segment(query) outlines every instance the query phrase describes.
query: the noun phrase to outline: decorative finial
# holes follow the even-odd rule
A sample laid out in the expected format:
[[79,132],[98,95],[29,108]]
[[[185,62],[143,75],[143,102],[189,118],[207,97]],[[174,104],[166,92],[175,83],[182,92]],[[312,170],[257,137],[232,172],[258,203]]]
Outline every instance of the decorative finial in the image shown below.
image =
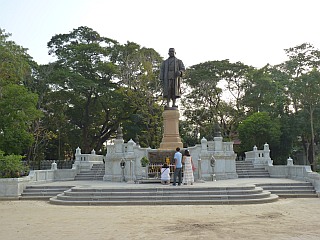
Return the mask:
[[119,124],[117,131],[116,139],[123,139],[123,135],[122,130],[120,125]]
[[215,126],[214,136],[217,137],[221,137],[222,135],[221,134],[220,127],[218,123],[216,123]]

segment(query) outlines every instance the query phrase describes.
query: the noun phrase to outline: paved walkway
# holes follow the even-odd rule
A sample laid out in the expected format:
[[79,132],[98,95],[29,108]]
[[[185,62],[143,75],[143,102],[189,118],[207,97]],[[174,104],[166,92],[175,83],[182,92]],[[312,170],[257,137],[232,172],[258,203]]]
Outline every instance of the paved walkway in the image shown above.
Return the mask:
[[[174,187],[170,185],[163,185],[159,183],[152,183],[140,184],[121,182],[97,181],[57,181],[53,182],[41,183],[28,184],[28,186],[32,185],[43,186],[74,186],[88,188],[88,187],[97,188],[145,188],[170,187]],[[188,187],[220,187],[245,186],[252,185],[260,183],[291,183],[302,182],[300,181],[283,178],[239,178],[237,179],[221,180],[215,181],[197,182],[192,186],[188,185]],[[184,187],[183,185],[175,187]]]

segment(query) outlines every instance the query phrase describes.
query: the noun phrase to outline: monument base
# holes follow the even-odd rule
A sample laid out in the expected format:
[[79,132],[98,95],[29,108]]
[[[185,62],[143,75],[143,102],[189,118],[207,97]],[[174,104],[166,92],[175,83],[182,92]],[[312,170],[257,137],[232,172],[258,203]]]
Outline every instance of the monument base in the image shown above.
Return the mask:
[[165,109],[162,115],[163,116],[164,126],[164,132],[163,136],[162,141],[160,144],[160,148],[158,149],[165,150],[174,150],[178,147],[183,149],[183,144],[180,137],[179,132],[179,110],[176,108],[173,108],[169,109]]

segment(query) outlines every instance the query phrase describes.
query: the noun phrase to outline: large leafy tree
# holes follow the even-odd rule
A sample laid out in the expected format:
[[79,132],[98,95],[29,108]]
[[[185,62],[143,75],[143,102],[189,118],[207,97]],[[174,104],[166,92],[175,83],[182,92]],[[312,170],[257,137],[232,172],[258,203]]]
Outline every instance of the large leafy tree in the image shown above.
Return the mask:
[[280,141],[280,134],[281,136],[280,128],[280,124],[278,119],[274,118],[272,119],[267,112],[257,112],[246,118],[243,122],[239,124],[238,130],[239,134],[239,137],[241,141],[241,145],[242,151],[247,151],[252,150],[253,146],[257,145],[256,146],[261,149],[265,143],[268,143],[272,150],[272,147],[278,145]]
[[297,78],[295,82],[293,95],[297,101],[297,105],[307,113],[308,117],[305,119],[309,119],[310,129],[309,133],[310,139],[311,155],[309,159],[311,164],[313,165],[313,169],[316,170],[316,162],[314,146],[315,144],[315,127],[314,125],[316,109],[320,109],[320,72],[314,68],[311,72],[304,74]]
[[[229,139],[233,138],[239,121],[244,118],[244,107],[240,104],[247,87],[248,75],[252,68],[240,62],[232,63],[227,60],[223,60],[221,61],[211,61],[191,66],[187,71],[186,78],[186,82],[190,90],[183,99],[184,114],[189,124],[193,125],[195,129],[194,132],[197,132],[210,139],[214,133],[214,128],[217,122],[220,124],[223,135]],[[225,92],[221,90],[225,88]]]
[[41,112],[36,109],[37,99],[37,95],[29,91],[24,84],[32,78],[32,59],[26,52],[27,50],[7,39],[11,36],[0,29],[0,149],[4,151],[7,154],[25,154],[27,149],[32,143],[34,140],[31,127],[33,121],[41,116]]
[[241,103],[241,101],[249,84],[248,76],[254,69],[254,68],[244,64],[241,62],[232,63],[226,60],[220,62],[219,67],[221,72],[220,77],[222,81],[226,82],[226,90],[228,90],[228,93],[226,93],[233,104],[234,107],[237,111],[240,114],[244,112],[244,107]]
[[[218,119],[217,115],[220,103],[221,102],[222,90],[218,85],[220,78],[220,72],[217,66],[221,62],[217,61],[211,61],[209,62],[202,63],[192,66],[187,69],[185,80],[188,91],[184,94],[181,102],[183,107],[183,114],[186,119],[186,123],[193,127],[192,128],[193,135],[199,135],[204,136],[209,139],[213,136],[212,130]],[[192,133],[182,133],[187,136]]]
[[250,113],[261,111],[269,112],[271,115],[276,116],[281,115],[288,109],[289,101],[286,90],[285,89],[288,79],[283,79],[284,76],[278,71],[271,66],[268,65],[260,69],[256,69],[252,70],[248,76],[248,82],[244,97],[241,102],[244,108]]
[[[282,71],[287,74],[289,81],[287,85],[288,92],[294,112],[292,113],[298,117],[296,117],[297,121],[296,125],[300,125],[300,134],[305,151],[314,170],[316,169],[315,150],[315,142],[316,134],[314,130],[315,117],[314,114],[319,107],[319,103],[317,97],[319,93],[319,85],[318,74],[320,66],[320,51],[310,44],[305,43],[292,48],[290,48],[285,50],[289,60],[277,67]],[[307,129],[303,124],[309,125],[309,131],[305,131],[302,129]],[[303,122],[300,118],[304,118]]]
[[[53,126],[54,126],[53,122],[48,122],[48,119],[54,115],[52,114],[48,115],[49,111],[44,111],[43,117],[34,120],[32,124],[32,128],[34,137],[34,142],[29,148],[27,154],[27,158],[30,162],[33,168],[40,168],[40,161],[44,159],[61,159],[56,157],[59,153],[55,152],[57,154],[45,154],[52,149],[48,144],[51,143],[55,136],[54,132],[52,132]],[[51,102],[50,100],[51,84],[49,76],[54,73],[54,64],[50,64],[46,65],[40,65],[33,69],[33,81],[28,82],[27,86],[30,90],[38,95],[37,109],[41,110],[49,108],[46,104]],[[57,109],[58,112],[62,113],[61,109]],[[66,144],[62,145],[66,147]]]
[[272,146],[273,157],[276,162],[280,163],[286,159],[291,153],[294,140],[296,137],[295,128],[292,124],[294,123],[292,115],[289,109],[290,103],[287,92],[288,75],[278,70],[277,67],[267,65],[260,69],[253,69],[248,76],[248,81],[249,83],[244,96],[242,103],[247,112],[248,116],[256,112],[262,111],[263,112],[268,112],[271,118],[275,118],[279,119],[281,135],[279,144]]
[[141,146],[155,148],[159,147],[161,139],[162,127],[162,120],[161,116],[162,110],[160,103],[161,103],[161,88],[159,78],[159,67],[162,61],[162,59],[158,53],[153,49],[143,47],[142,49],[139,44],[132,42],[127,42],[126,44],[116,46],[117,52],[116,64],[119,68],[119,72],[118,76],[119,82],[126,90],[126,93],[129,97],[133,111],[129,119],[125,121],[123,125],[124,129],[124,137],[128,140],[131,138],[139,142]]
[[[49,53],[54,54],[57,58],[55,65],[55,70],[51,77],[52,80],[50,102],[51,107],[48,107],[48,114],[51,115],[56,127],[56,133],[63,129],[57,126],[68,126],[68,135],[77,137],[77,143],[74,142],[70,145],[74,148],[77,144],[81,146],[84,152],[89,152],[93,149],[100,150],[104,142],[110,138],[115,132],[121,122],[130,117],[131,110],[130,99],[115,81],[115,77],[118,72],[118,69],[113,59],[117,55],[114,51],[117,44],[115,40],[100,36],[97,32],[90,28],[86,27],[80,27],[67,34],[59,34],[54,36],[48,43]],[[60,111],[56,111],[59,107]]]

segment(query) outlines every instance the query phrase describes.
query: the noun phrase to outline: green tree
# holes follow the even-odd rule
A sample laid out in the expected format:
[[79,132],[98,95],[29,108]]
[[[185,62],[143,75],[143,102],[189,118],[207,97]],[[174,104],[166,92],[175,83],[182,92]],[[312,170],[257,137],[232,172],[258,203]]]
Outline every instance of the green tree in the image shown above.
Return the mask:
[[243,107],[247,109],[248,112],[255,112],[262,111],[269,112],[272,116],[276,116],[281,115],[288,109],[289,101],[285,88],[288,81],[288,79],[284,80],[282,74],[271,66],[268,65],[260,69],[252,70],[248,76],[248,86],[246,89],[245,94],[242,100]]
[[77,142],[85,152],[89,152],[93,149],[100,150],[104,142],[112,136],[122,121],[129,118],[131,111],[130,100],[119,87],[115,78],[118,71],[117,67],[113,60],[116,53],[114,52],[117,41],[100,36],[97,32],[87,27],[80,27],[67,34],[59,34],[54,36],[48,44],[50,54],[54,54],[58,59],[55,64],[55,71],[51,77],[52,81],[51,102],[52,109],[57,109],[60,105],[61,113],[48,109],[53,118],[57,120],[55,134],[59,130],[58,126],[68,126],[69,130],[68,135],[78,138]]
[[241,151],[247,151],[251,150],[255,146],[261,149],[265,143],[269,143],[271,150],[274,146],[279,145],[281,132],[280,131],[280,126],[279,119],[272,119],[267,112],[257,112],[246,118],[243,122],[239,124],[238,130],[239,134],[239,137],[241,141]]
[[[319,106],[317,96],[319,90],[318,85],[318,72],[320,69],[320,51],[312,45],[307,43],[302,44],[285,50],[289,60],[279,66],[280,70],[287,74],[289,81],[287,85],[288,93],[294,110],[293,114],[298,115],[297,120],[301,119],[301,113],[308,113],[305,115],[304,121],[297,122],[297,125],[308,124],[310,130],[306,132],[301,132],[299,137],[302,137],[302,142],[310,163],[312,164],[312,168],[316,170],[315,157],[315,142],[314,119],[315,119],[314,115],[315,111]],[[305,126],[299,129],[307,129]],[[307,133],[310,131],[310,134]]]
[[244,118],[245,111],[241,103],[248,81],[247,77],[249,73],[253,68],[246,65],[240,62],[232,63],[227,60],[223,60],[221,61],[211,61],[191,66],[186,73],[186,82],[189,90],[183,99],[182,104],[184,108],[184,115],[189,123],[193,125],[194,131],[200,133],[200,135],[210,139],[213,135],[215,124],[219,123],[222,133],[225,138],[232,139],[235,135],[238,122]]
[[192,128],[190,132],[182,133],[186,136],[191,134],[196,137],[203,136],[207,138],[210,138],[211,133],[207,134],[206,128],[213,126],[218,120],[217,115],[220,103],[221,102],[222,90],[218,85],[220,78],[220,72],[217,66],[221,63],[218,61],[211,61],[192,66],[186,70],[185,80],[188,91],[181,97],[183,97],[181,101],[183,108],[183,114],[189,124]]
[[41,112],[37,110],[36,106],[37,102],[37,95],[29,91],[24,84],[32,78],[31,57],[27,54],[25,49],[17,45],[12,41],[7,39],[11,36],[0,29],[0,149],[6,152],[6,154],[24,154],[33,141],[34,140],[32,132],[32,122],[41,116]]
[[[52,154],[45,154],[52,149],[48,145],[52,140],[55,135],[51,132],[53,124],[53,122],[48,122],[48,120],[52,115],[47,113],[49,111],[44,111],[43,117],[34,120],[31,128],[33,132],[34,140],[32,146],[29,147],[27,153],[27,158],[30,164],[33,169],[40,168],[40,161],[44,159],[61,159],[56,157],[52,158]],[[36,66],[33,70],[33,81],[27,82],[27,88],[38,95],[37,109],[41,110],[48,109],[47,103],[50,103],[50,94],[51,89],[50,84],[50,76],[53,72],[54,64],[49,64],[47,65],[42,65]],[[68,144],[63,144],[63,146],[68,146]],[[61,113],[60,109],[56,110]],[[74,149],[71,150],[74,151]]]
[[129,140],[130,138],[138,140],[141,146],[156,148],[160,145],[162,134],[162,119],[161,115],[163,111],[161,105],[161,88],[159,78],[159,67],[162,61],[162,59],[158,53],[153,49],[143,47],[142,49],[140,45],[132,42],[127,42],[125,45],[116,45],[117,53],[116,63],[119,69],[118,79],[120,84],[124,88],[126,93],[129,97],[132,108],[132,115],[123,124],[123,131],[125,140]]
[[315,132],[314,128],[315,111],[320,108],[320,72],[315,69],[310,72],[302,75],[296,79],[294,88],[294,92],[292,93],[297,101],[299,108],[303,109],[307,112],[309,116],[310,132],[311,141],[310,142],[310,146],[312,150],[311,154],[310,163],[313,167],[313,170],[316,171],[316,162],[314,146],[315,144]]

